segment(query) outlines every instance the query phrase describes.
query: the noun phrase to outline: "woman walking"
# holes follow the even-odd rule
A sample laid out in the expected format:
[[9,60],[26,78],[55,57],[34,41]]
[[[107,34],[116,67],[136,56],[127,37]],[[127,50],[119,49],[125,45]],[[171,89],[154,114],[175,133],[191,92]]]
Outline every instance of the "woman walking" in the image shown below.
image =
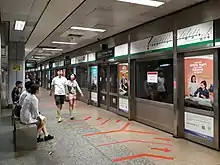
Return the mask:
[[76,97],[77,93],[77,89],[79,91],[82,97],[84,97],[84,96],[76,80],[76,78],[75,74],[71,74],[69,79],[67,83],[68,91],[69,105],[70,119],[73,120],[74,118],[72,114],[72,112],[74,108]]

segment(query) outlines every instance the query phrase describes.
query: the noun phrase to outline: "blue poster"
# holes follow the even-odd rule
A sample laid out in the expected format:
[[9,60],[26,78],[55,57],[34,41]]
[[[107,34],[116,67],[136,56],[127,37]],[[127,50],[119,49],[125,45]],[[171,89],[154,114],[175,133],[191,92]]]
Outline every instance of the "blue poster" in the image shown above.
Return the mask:
[[93,90],[97,90],[97,86],[98,80],[97,81],[98,73],[98,67],[96,66],[92,66],[91,69],[91,89]]

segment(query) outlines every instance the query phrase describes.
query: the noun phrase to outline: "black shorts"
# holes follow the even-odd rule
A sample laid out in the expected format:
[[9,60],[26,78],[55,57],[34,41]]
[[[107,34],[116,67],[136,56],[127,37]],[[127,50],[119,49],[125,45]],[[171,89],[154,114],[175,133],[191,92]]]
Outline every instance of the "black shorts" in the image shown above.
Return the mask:
[[56,105],[63,105],[65,101],[65,95],[55,95],[54,97]]

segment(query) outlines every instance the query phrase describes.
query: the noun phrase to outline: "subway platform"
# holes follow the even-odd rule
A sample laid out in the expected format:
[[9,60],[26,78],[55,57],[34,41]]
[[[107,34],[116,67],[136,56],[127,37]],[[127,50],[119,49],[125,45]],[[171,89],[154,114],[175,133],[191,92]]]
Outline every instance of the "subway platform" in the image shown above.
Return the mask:
[[15,164],[20,165],[216,165],[220,164],[220,153],[213,150],[182,139],[175,139],[171,135],[141,124],[136,122],[131,121],[102,109],[93,106],[89,106],[81,102],[77,101],[74,113],[75,117],[75,121],[70,121],[69,118],[68,105],[65,104],[62,114],[64,121],[58,125],[56,115],[56,108],[54,104],[53,97],[48,96],[48,91],[41,91],[39,98],[40,100],[40,111],[48,118],[47,123],[48,131],[55,136],[55,139],[51,141],[38,144],[38,149],[35,151],[20,153],[14,153],[12,149],[13,148],[12,139],[12,128],[10,125],[10,120],[7,120],[7,114],[0,119],[1,124],[0,137],[0,165],[11,165]]

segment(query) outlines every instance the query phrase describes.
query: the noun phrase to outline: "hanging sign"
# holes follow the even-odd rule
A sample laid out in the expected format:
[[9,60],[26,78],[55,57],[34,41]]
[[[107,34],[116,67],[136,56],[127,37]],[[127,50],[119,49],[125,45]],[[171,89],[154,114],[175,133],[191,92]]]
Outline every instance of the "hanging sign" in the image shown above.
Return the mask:
[[158,83],[158,72],[147,72],[147,82],[150,83]]
[[17,64],[13,64],[13,71],[21,71],[21,66]]
[[148,51],[148,44],[151,38],[145,38],[147,39],[136,41],[131,43],[131,54],[139,53]]
[[80,56],[76,57],[76,63],[80,63],[87,62],[87,55],[82,55],[84,56]]
[[169,32],[164,34],[158,35],[153,37],[148,46],[149,46],[149,50],[155,50],[169,48],[173,47],[173,32]]
[[213,41],[213,21],[209,22],[208,22],[201,24],[193,26],[178,30],[177,33],[177,46],[185,45],[189,44],[205,42],[209,41]]
[[97,60],[106,59],[114,57],[114,48],[111,48],[105,51],[101,51],[96,53],[96,58]]
[[122,44],[124,45],[116,46],[115,48],[115,52],[114,56],[117,57],[121,56],[128,55],[128,44]]
[[76,64],[76,58],[74,57],[75,58],[71,58],[71,64]]
[[89,54],[88,55],[88,62],[91,62],[96,60],[96,54],[95,53],[91,53]]

